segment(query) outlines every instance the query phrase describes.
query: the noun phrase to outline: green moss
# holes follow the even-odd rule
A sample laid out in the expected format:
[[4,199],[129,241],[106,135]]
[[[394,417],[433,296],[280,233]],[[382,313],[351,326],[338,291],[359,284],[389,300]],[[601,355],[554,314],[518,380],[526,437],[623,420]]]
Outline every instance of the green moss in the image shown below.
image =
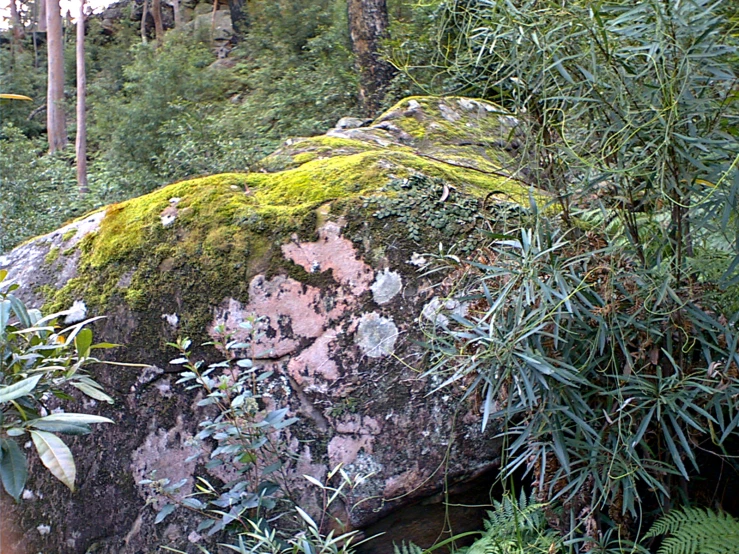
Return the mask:
[[[508,157],[499,144],[508,140],[511,129],[503,124],[498,115],[509,115],[500,107],[487,101],[457,97],[411,97],[401,101],[379,117],[378,121],[387,120],[413,137],[418,144],[427,143],[437,147],[442,152],[453,152],[463,145],[471,143],[483,149],[486,155],[496,162],[501,158],[508,161]],[[464,157],[475,153],[473,149],[463,148],[461,153]],[[428,144],[424,144],[424,149],[428,149]]]
[[72,238],[77,234],[78,230],[75,228],[69,230],[62,235],[62,241],[66,242]]
[[56,261],[60,255],[60,251],[58,247],[55,246],[51,248],[47,254],[44,259],[45,263],[49,265]]
[[304,152],[297,154],[293,157],[293,161],[297,164],[302,164],[307,162],[312,161],[319,157],[320,153],[313,151],[311,152]]
[[[268,171],[281,171],[294,168],[302,164],[319,159],[356,154],[379,149],[378,145],[358,140],[336,137],[318,136],[307,138],[293,139],[287,144],[261,162],[261,166]],[[394,149],[409,149],[400,146],[390,145]]]

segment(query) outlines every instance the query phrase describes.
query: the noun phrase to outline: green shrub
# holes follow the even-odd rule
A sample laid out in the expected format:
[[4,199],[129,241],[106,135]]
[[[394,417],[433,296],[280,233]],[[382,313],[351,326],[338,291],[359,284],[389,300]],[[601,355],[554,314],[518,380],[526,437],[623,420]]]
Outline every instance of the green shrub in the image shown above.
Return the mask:
[[719,306],[706,305],[700,286],[680,286],[667,269],[640,270],[616,247],[593,252],[590,238],[569,242],[553,224],[540,217],[537,227],[511,232],[505,240],[497,240],[480,257],[490,262],[460,262],[452,255],[442,260],[461,274],[455,294],[470,304],[468,315],[448,314],[449,326],[435,326],[429,340],[437,361],[426,374],[440,376],[444,386],[465,386],[468,395],[481,398],[484,428],[495,421],[508,441],[502,472],[507,476],[525,467],[546,498],[562,500],[577,515],[584,508],[595,513],[607,506],[611,518],[623,521],[623,513],[637,516],[644,502],[665,505],[681,481],[700,471],[696,450],[706,448],[721,456],[720,445],[737,430],[739,415],[733,398],[739,393],[736,315],[723,314]]
[[[173,345],[181,355],[170,363],[183,367],[178,383],[202,392],[203,398],[197,405],[215,407],[215,415],[202,421],[199,426],[201,430],[195,438],[202,447],[198,456],[209,454],[205,468],[223,467],[237,477],[225,484],[215,485],[200,476],[198,491],[181,500],[176,498],[184,482],[171,484],[167,477],[146,479],[140,484],[148,485],[155,493],[169,499],[159,510],[155,522],[160,523],[179,506],[196,512],[203,518],[196,531],[207,531],[208,536],[224,531],[230,543],[220,545],[229,550],[242,553],[302,554],[350,554],[358,531],[342,533],[327,530],[329,519],[334,520],[334,528],[341,529],[345,523],[329,515],[329,506],[338,499],[343,499],[346,490],[360,485],[362,478],[352,478],[339,467],[330,472],[324,484],[311,476],[304,476],[310,484],[319,488],[324,501],[322,517],[317,523],[302,509],[291,501],[287,486],[287,474],[292,462],[288,446],[282,438],[282,430],[297,422],[297,418],[287,416],[288,408],[279,408],[268,412],[263,409],[263,387],[272,374],[252,358],[262,322],[257,317],[250,317],[240,324],[244,340],[235,340],[220,329],[219,349],[229,355],[228,360],[203,367],[202,361],[193,361],[190,352],[191,343],[187,338]],[[329,484],[333,479],[339,482],[335,487]],[[272,526],[278,520],[279,529]],[[166,547],[170,551],[181,552],[173,548]]]
[[[94,349],[115,347],[107,343],[93,344],[92,332],[87,326],[92,320],[84,320],[60,329],[57,320],[65,316],[72,320],[71,312],[62,312],[44,317],[37,309],[28,309],[12,292],[18,287],[13,284],[0,293],[0,478],[6,492],[18,501],[28,478],[26,455],[19,444],[31,439],[44,466],[58,479],[74,491],[76,468],[71,452],[57,434],[80,435],[90,434],[92,423],[113,423],[110,419],[96,415],[48,411],[48,403],[53,396],[66,401],[71,398],[66,390],[74,389],[95,400],[112,403],[112,400],[88,374],[85,368],[100,361],[91,355]],[[1,270],[0,283],[7,277],[7,271]]]

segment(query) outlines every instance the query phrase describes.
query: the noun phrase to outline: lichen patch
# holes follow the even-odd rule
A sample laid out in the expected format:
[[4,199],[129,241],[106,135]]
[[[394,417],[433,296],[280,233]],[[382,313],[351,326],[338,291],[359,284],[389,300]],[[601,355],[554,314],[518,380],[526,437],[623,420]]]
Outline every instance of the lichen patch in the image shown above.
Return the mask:
[[392,354],[395,348],[395,344],[398,336],[398,330],[392,319],[382,317],[376,312],[362,314],[356,334],[356,342],[364,354],[371,358],[380,358]]
[[402,278],[397,272],[393,272],[386,268],[384,271],[378,273],[375,281],[371,287],[374,301],[380,305],[388,304],[402,289]]
[[[193,476],[197,463],[195,459],[186,461],[199,452],[198,446],[193,443],[192,436],[185,428],[183,416],[179,414],[175,426],[168,430],[156,427],[151,431],[137,450],[132,455],[130,469],[137,483],[145,479],[158,479],[167,478],[173,484],[186,479],[185,485],[181,487],[175,496],[180,500],[192,491],[194,481]],[[139,493],[145,498],[150,498],[152,494],[150,489],[140,485]],[[153,500],[159,509],[167,502],[167,498],[154,496]]]
[[300,354],[289,361],[287,368],[290,375],[297,383],[304,387],[305,392],[327,392],[328,386],[340,377],[339,369],[336,363],[331,357],[331,347],[341,330],[337,329],[331,329],[318,338],[311,346],[303,350]]
[[315,242],[300,242],[295,235],[292,242],[282,246],[282,251],[286,258],[303,267],[307,272],[312,273],[331,270],[334,280],[341,285],[348,286],[353,294],[357,296],[368,290],[374,274],[371,268],[359,257],[351,241],[341,236],[341,224],[334,222],[328,222],[318,230],[319,240]]
[[284,275],[279,275],[269,279],[260,274],[252,279],[249,289],[249,302],[246,306],[233,299],[227,299],[216,311],[214,321],[209,331],[213,337],[219,325],[236,340],[247,341],[251,339],[250,332],[240,327],[240,323],[253,316],[263,318],[258,328],[252,356],[262,359],[276,359],[297,352],[302,338],[315,338],[323,334],[330,317],[321,300],[320,289],[302,283]]

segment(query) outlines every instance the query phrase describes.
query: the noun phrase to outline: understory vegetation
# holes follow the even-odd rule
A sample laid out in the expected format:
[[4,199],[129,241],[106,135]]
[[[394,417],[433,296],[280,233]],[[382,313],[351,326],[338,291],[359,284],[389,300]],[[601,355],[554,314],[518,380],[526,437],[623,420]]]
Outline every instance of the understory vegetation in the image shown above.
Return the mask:
[[[395,546],[399,554],[418,554],[444,548],[463,554],[624,552],[693,553],[738,551],[739,352],[739,22],[730,0],[561,1],[547,0],[437,0],[421,6],[397,1],[389,6],[394,25],[385,52],[401,71],[392,84],[385,102],[418,91],[463,94],[494,101],[515,118],[523,161],[513,177],[531,186],[530,202],[493,221],[472,201],[427,210],[427,220],[406,215],[415,204],[449,196],[447,184],[421,176],[387,182],[391,198],[366,201],[367,217],[401,218],[411,241],[421,239],[423,224],[443,231],[476,226],[469,239],[430,255],[424,270],[455,303],[454,313],[418,324],[425,334],[426,366],[416,369],[442,392],[451,388],[480,413],[482,430],[505,438],[500,480],[518,487],[492,502],[486,525],[465,548],[450,540],[426,550],[410,543]],[[137,195],[174,180],[218,172],[260,170],[260,160],[288,136],[322,133],[342,116],[360,114],[343,3],[287,1],[255,4],[249,36],[218,61],[209,37],[197,32],[170,31],[161,47],[139,43],[134,28],[124,25],[112,38],[93,20],[90,27],[91,192],[77,195],[71,150],[48,156],[39,122],[15,104],[4,113],[0,135],[0,252],[94,207]],[[215,410],[196,438],[209,465],[228,466],[235,478],[223,485],[201,481],[195,494],[182,498],[181,485],[153,476],[146,480],[161,523],[178,508],[196,512],[203,521],[197,532],[224,537],[224,548],[240,553],[352,553],[360,536],[331,518],[329,506],[364,479],[334,467],[325,483],[310,477],[325,517],[317,522],[291,497],[283,430],[296,423],[282,406],[266,410],[257,383],[270,377],[255,366],[251,350],[259,319],[242,324],[252,338],[239,343],[224,335],[219,349],[228,359],[210,366],[194,359],[187,338],[175,344],[182,388],[197,389]],[[43,415],[42,395],[65,397],[56,384],[66,383],[97,399],[108,398],[82,370],[95,346],[83,322],[62,331],[3,292],[0,296],[0,429],[0,476],[6,491],[17,500],[25,481],[25,461],[14,436],[48,437],[51,432],[84,434],[101,418]],[[2,50],[0,90],[43,97],[38,54],[28,45],[20,51]]]

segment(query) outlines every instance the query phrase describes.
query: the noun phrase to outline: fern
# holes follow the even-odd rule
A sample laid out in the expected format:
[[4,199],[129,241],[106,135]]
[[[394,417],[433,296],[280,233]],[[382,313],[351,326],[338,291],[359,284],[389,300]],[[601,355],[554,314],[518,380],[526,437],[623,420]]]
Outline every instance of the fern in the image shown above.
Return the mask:
[[403,541],[400,547],[395,543],[393,543],[393,554],[422,554],[425,550],[414,543],[409,541],[407,544]]
[[734,554],[739,551],[739,521],[726,513],[697,508],[685,508],[672,511],[656,521],[644,538],[648,539],[661,535],[669,535],[663,542],[659,549],[657,554]]
[[518,501],[507,495],[500,501],[493,501],[494,510],[488,512],[485,524],[485,534],[479,539],[467,550],[466,554],[552,554],[559,551],[561,540],[555,532],[547,528],[547,523],[543,512],[544,504],[535,503],[533,495],[528,499],[522,492]]

